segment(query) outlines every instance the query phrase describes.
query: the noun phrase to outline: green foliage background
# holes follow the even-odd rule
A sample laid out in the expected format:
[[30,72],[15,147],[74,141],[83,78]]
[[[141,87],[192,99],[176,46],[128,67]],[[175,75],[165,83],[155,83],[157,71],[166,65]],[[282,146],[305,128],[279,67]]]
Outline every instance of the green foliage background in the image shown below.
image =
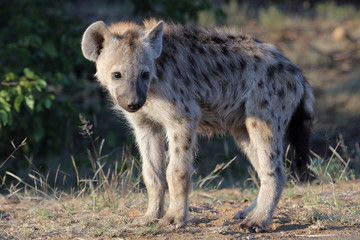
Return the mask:
[[0,58],[0,148],[1,156],[5,156],[12,150],[9,145],[10,141],[21,142],[25,137],[29,140],[25,152],[37,155],[41,154],[45,155],[58,154],[64,149],[64,139],[72,140],[79,108],[82,99],[77,97],[86,86],[84,74],[90,73],[90,64],[83,60],[79,45],[81,34],[80,21],[67,15],[64,11],[62,1],[22,0],[14,0],[10,1],[1,1],[0,6]]

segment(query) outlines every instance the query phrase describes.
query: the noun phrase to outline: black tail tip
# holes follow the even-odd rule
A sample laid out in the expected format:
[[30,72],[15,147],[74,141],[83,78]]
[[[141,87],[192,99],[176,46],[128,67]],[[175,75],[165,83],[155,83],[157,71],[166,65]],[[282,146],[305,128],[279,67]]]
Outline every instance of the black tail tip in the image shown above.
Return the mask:
[[287,164],[290,168],[292,177],[302,182],[314,179],[312,172],[308,169],[307,165],[310,159],[310,140],[312,120],[313,118],[311,114],[307,113],[304,109],[304,104],[302,100],[294,113],[288,126],[286,134],[286,137],[290,145],[290,156],[291,164]]

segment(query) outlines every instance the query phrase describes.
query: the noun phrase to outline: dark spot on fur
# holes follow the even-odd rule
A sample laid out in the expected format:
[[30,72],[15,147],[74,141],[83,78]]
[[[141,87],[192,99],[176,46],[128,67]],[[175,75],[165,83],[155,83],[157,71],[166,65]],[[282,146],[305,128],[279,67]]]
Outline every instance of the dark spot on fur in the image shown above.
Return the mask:
[[190,113],[189,109],[186,105],[184,108],[187,113]]
[[180,180],[185,180],[187,176],[187,174],[184,174],[180,176]]
[[276,67],[274,65],[270,65],[267,69],[267,73],[266,73],[268,78],[271,80],[273,77],[276,71]]
[[174,135],[174,142],[177,142],[178,140],[178,136],[176,135]]
[[224,74],[224,69],[221,63],[217,62],[216,64],[218,71],[222,74]]
[[262,108],[266,108],[264,107],[268,106],[269,102],[265,99],[261,102],[260,107]]
[[251,124],[253,128],[257,128],[257,122],[255,121],[254,120]]
[[234,38],[236,37],[232,35],[228,35],[227,37],[232,40],[236,39]]
[[212,36],[211,39],[211,41],[217,44],[223,44],[226,42],[224,40],[216,36]]
[[247,63],[241,58],[239,60],[239,64],[241,68],[241,70],[244,70],[246,67]]
[[193,137],[189,136],[187,138],[187,143],[190,144],[192,143],[192,138]]
[[284,88],[283,90],[282,88],[278,90],[278,95],[280,98],[284,98],[285,97],[285,93]]
[[[191,82],[189,77],[188,76],[184,76],[184,78],[183,78],[185,82],[186,86],[190,86]],[[191,69],[194,71],[195,71],[193,68]]]
[[205,55],[206,53],[205,49],[201,47],[198,47],[198,50],[201,55]]
[[261,88],[263,88],[264,84],[264,83],[261,79],[258,83],[258,87]]
[[281,129],[280,125],[278,125],[278,131],[282,130]]
[[287,84],[287,89],[291,91],[296,92],[296,87],[295,83],[291,82],[292,81],[287,81],[286,86]]
[[278,73],[279,71],[279,73],[282,72],[284,70],[284,66],[283,63],[279,62],[276,67]]
[[227,48],[228,47],[222,46],[221,48],[221,52],[226,56],[228,56],[229,52]]
[[175,149],[175,153],[178,154],[180,153],[180,150],[177,146]]
[[190,147],[190,145],[184,145],[183,149],[185,150],[183,151],[188,151]]
[[239,35],[241,36],[238,36],[234,39],[237,41],[242,41],[247,40],[247,37],[243,35]]
[[277,156],[280,156],[280,149],[278,147],[275,152]]

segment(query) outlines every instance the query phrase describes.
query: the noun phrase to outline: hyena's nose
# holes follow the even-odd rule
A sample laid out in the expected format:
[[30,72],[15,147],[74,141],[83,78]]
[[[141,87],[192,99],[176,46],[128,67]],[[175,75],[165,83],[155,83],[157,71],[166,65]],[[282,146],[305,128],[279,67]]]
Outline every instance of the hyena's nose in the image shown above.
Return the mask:
[[128,105],[128,109],[131,111],[138,111],[136,110],[140,109],[141,105],[137,103],[132,103]]

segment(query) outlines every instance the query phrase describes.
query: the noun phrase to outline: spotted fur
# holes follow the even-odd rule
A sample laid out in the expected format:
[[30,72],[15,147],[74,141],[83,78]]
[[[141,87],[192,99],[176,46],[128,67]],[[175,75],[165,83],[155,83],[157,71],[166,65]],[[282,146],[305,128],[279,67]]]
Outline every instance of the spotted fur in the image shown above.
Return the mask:
[[[205,136],[230,132],[238,145],[247,156],[259,175],[261,186],[257,199],[248,209],[238,212],[235,217],[243,219],[241,227],[249,230],[258,231],[266,230],[272,221],[273,214],[285,184],[285,176],[283,162],[283,137],[287,134],[295,150],[300,146],[301,153],[297,155],[299,166],[306,160],[308,150],[309,124],[313,115],[313,95],[309,85],[302,73],[272,45],[228,29],[209,29],[165,23],[150,19],[142,26],[129,22],[122,22],[107,26],[102,22],[96,22],[85,31],[82,42],[82,49],[85,57],[96,63],[97,71],[96,75],[100,83],[108,89],[117,109],[123,114],[133,129],[143,162],[143,176],[149,195],[148,208],[144,216],[136,222],[144,225],[159,220],[160,225],[174,223],[178,226],[183,226],[188,216],[188,196],[190,189],[191,167],[198,133]],[[169,190],[170,202],[168,210],[164,214],[164,196],[167,185]],[[169,161],[166,167],[165,140],[168,144]],[[121,73],[121,79],[114,78],[115,73]]]

